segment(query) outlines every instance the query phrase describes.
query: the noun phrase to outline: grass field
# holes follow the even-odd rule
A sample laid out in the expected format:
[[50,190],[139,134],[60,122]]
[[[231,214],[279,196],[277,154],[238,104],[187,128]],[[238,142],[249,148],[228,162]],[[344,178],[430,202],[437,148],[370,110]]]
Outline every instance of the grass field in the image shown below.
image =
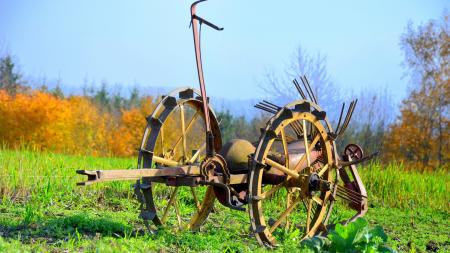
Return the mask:
[[[170,229],[163,229],[152,235],[145,233],[144,227],[138,216],[138,203],[134,199],[131,187],[132,182],[114,182],[86,187],[76,187],[75,183],[84,179],[74,173],[76,169],[134,168],[136,163],[136,159],[100,158],[73,156],[27,151],[0,150],[0,252],[45,251],[97,251],[101,252],[152,251],[170,252],[181,251],[204,251],[223,252],[227,250],[234,252],[267,251],[259,246],[249,231],[248,213],[230,210],[217,204],[215,210],[199,233],[185,232],[175,232]],[[397,165],[391,165],[383,168],[375,163],[360,170],[369,195],[370,208],[366,218],[371,225],[381,225],[389,237],[389,246],[399,251],[412,252],[423,252],[427,250],[450,252],[450,194],[449,190],[450,176],[446,170],[432,173],[407,172]],[[276,250],[290,252],[298,250],[299,242],[290,240],[280,245]]]

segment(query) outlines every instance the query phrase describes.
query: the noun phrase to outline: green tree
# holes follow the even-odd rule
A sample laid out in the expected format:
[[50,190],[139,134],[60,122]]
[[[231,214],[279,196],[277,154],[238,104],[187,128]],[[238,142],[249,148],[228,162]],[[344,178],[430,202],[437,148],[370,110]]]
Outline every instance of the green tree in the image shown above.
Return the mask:
[[15,63],[13,61],[12,57],[9,55],[7,55],[1,58],[0,59],[0,89],[5,89],[9,94],[14,95],[17,93],[20,86],[20,82],[22,77],[21,75],[16,69]]
[[219,112],[217,115],[220,122],[220,128],[222,136],[223,143],[225,143],[236,137],[235,135],[235,131],[234,118],[228,110],[223,112]]
[[104,111],[111,111],[111,107],[110,102],[111,102],[111,98],[107,88],[107,83],[104,81],[103,81],[99,90],[97,90],[92,98],[93,101]]

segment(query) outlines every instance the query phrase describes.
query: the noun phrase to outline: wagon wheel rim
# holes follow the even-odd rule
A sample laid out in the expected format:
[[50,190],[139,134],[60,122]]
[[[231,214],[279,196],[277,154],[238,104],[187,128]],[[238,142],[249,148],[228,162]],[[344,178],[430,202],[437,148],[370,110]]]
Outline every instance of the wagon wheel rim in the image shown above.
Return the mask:
[[[139,159],[139,168],[157,167],[157,165],[168,166],[175,166],[199,163],[205,150],[204,137],[204,115],[201,109],[201,101],[195,96],[199,93],[191,89],[182,89],[171,93],[161,101],[152,114],[146,119],[149,123],[143,137]],[[144,177],[141,181],[151,186],[149,191],[147,204],[143,208],[154,213],[152,220],[154,225],[172,227],[181,230],[189,229],[197,231],[205,221],[208,215],[212,211],[215,198],[213,188],[204,188],[184,186],[168,186],[163,183],[152,182]],[[220,132],[218,130],[218,123],[213,111],[210,115],[213,127],[213,132],[217,137],[215,143],[216,149],[221,146]],[[193,91],[191,95],[187,97],[180,95],[186,91]],[[180,98],[175,100],[178,92]]]
[[[331,189],[309,190],[308,183],[312,181],[312,177],[317,177],[321,180],[331,182],[333,175],[333,153],[332,149],[333,143],[328,138],[326,128],[329,124],[326,119],[320,120],[310,112],[301,112],[285,108],[276,114],[269,122],[260,140],[255,156],[249,183],[249,192],[251,201],[249,209],[253,232],[260,243],[269,246],[274,246],[288,234],[299,229],[301,239],[312,236],[317,233],[326,230],[325,217],[330,210],[332,193]],[[291,158],[298,150],[289,150],[287,142],[303,141],[303,149],[308,151],[296,161],[289,159],[274,161],[271,156],[272,153],[277,153]],[[275,170],[282,171],[286,178],[282,183],[272,186],[263,185],[263,174]],[[272,167],[268,172],[264,172],[268,166]],[[286,112],[292,116],[286,118]],[[274,151],[274,147],[279,151]]]

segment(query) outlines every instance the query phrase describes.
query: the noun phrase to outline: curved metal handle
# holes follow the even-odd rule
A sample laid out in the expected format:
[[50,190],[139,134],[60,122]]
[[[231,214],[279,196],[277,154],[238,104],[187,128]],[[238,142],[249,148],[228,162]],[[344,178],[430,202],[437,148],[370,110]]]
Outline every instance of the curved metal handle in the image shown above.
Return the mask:
[[200,42],[200,35],[199,26],[203,23],[209,26],[214,29],[219,30],[223,30],[223,29],[200,17],[196,15],[196,5],[207,0],[201,0],[194,2],[191,6],[191,22],[193,33],[194,42],[196,59],[197,70],[199,81],[203,107],[203,111],[205,116],[206,140],[206,152],[207,156],[211,157],[215,154],[214,145],[214,137],[212,133],[208,106],[208,102],[205,85],[202,64]]

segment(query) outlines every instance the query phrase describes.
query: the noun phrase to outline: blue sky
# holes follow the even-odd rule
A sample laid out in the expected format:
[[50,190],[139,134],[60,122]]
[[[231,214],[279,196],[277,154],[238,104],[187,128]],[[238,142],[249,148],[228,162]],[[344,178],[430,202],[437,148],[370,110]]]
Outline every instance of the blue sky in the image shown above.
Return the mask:
[[[416,25],[439,17],[449,4],[444,0],[426,1],[408,0],[386,1],[227,1],[210,0],[199,7],[199,15],[226,29],[220,33],[204,28],[202,36],[203,60],[208,93],[213,96],[240,99],[266,97],[257,84],[265,81],[263,75],[267,69],[282,73],[295,49],[300,45],[310,53],[320,52],[328,57],[328,70],[335,84],[345,90],[376,89],[387,86],[398,100],[405,95],[408,82],[401,64],[403,56],[399,46],[399,38],[410,20]],[[0,0],[0,51],[11,53],[19,63],[21,70],[28,78],[53,80],[60,78],[65,86],[81,87],[85,79],[98,83],[104,80],[111,84],[169,87],[186,86],[198,86],[196,73],[191,30],[188,29],[190,1],[139,1],[87,0],[71,1]]]

